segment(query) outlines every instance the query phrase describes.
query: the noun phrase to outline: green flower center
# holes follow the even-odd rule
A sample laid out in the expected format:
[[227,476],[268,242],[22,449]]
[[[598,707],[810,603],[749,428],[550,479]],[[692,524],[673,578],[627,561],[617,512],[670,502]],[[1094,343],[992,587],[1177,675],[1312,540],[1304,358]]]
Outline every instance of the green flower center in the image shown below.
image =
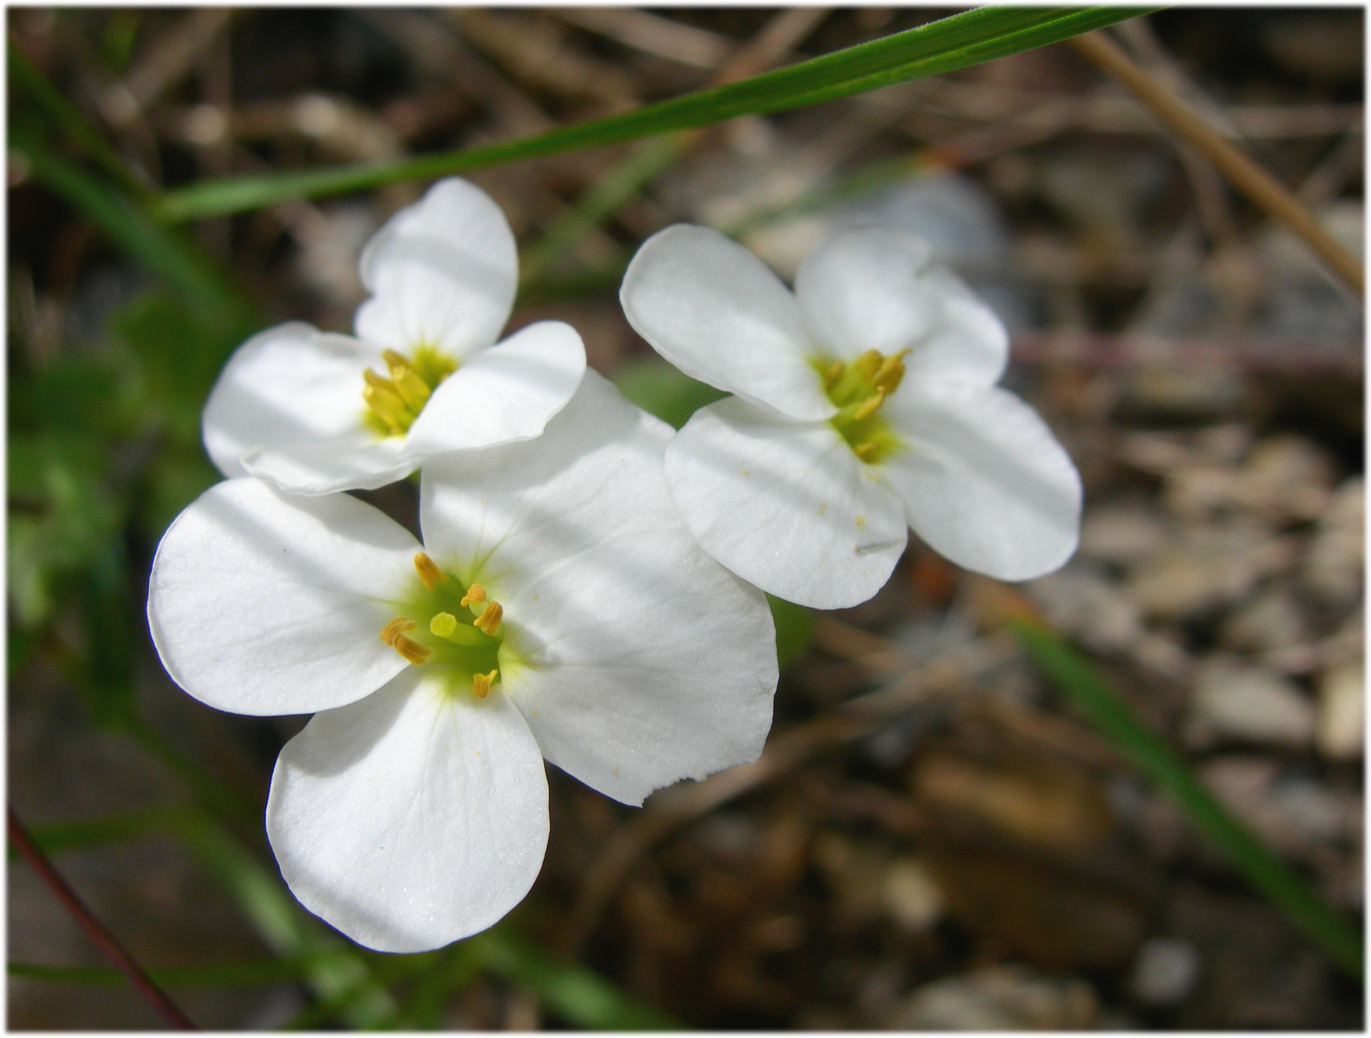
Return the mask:
[[901,442],[880,411],[883,404],[897,389],[905,373],[903,358],[910,350],[884,355],[875,350],[868,350],[849,363],[819,354],[810,361],[823,378],[826,394],[840,411],[829,421],[863,463],[872,464],[882,461],[900,448]]
[[441,570],[427,554],[420,552],[414,560],[419,585],[409,599],[398,604],[403,611],[381,629],[380,638],[413,665],[431,666],[441,671],[448,694],[469,693],[483,699],[500,680],[501,652],[504,636],[502,605],[490,598],[481,584],[461,582]]
[[363,374],[365,384],[361,394],[367,406],[362,417],[366,425],[382,437],[405,435],[438,385],[459,367],[458,361],[429,344],[421,343],[413,349],[409,357],[389,348],[381,354],[388,368],[388,378],[368,368]]

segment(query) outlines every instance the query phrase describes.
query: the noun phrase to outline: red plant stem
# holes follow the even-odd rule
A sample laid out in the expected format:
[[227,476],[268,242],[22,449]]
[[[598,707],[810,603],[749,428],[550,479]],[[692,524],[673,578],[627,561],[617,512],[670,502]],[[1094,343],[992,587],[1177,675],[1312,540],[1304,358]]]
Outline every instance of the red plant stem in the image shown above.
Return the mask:
[[172,1027],[181,1030],[199,1030],[179,1008],[128,953],[61,876],[33,839],[11,806],[7,812],[8,839],[95,943],[153,1005]]

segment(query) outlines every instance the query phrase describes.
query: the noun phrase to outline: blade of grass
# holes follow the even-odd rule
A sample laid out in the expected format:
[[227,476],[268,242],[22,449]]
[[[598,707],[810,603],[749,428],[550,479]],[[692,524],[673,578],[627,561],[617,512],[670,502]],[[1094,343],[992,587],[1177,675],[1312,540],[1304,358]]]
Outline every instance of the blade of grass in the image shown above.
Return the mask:
[[684,1024],[658,1009],[640,1003],[588,968],[556,960],[526,943],[497,930],[469,938],[465,945],[482,968],[531,989],[546,1006],[572,1024],[589,1030],[686,1030]]
[[25,157],[36,179],[90,218],[106,235],[155,275],[165,280],[189,303],[200,318],[214,325],[246,325],[248,308],[208,260],[175,233],[149,219],[140,209],[81,167],[66,160],[30,134],[11,127],[9,145]]
[[1116,693],[1075,650],[1043,625],[1023,618],[1010,618],[1008,624],[1033,659],[1055,684],[1159,786],[1170,794],[1196,827],[1214,840],[1237,869],[1275,905],[1311,936],[1345,972],[1360,982],[1363,975],[1364,953],[1362,937],[1325,903],[1288,866],[1263,846],[1260,841],[1199,784],[1182,760],[1133,716]]
[[[531,246],[520,259],[521,283],[534,283],[547,267],[573,248],[590,232],[603,224],[699,144],[707,132],[702,129],[674,133],[643,142],[596,183]],[[707,85],[713,87],[745,79],[778,63],[830,13],[824,8],[792,8],[773,15],[761,30],[715,73]]]
[[154,835],[172,834],[192,810],[187,805],[165,805],[124,813],[57,823],[37,824],[30,826],[30,832],[36,844],[47,854],[56,854],[61,852],[135,840]]
[[981,7],[887,37],[734,83],[712,88],[608,118],[559,128],[533,137],[473,149],[394,162],[203,182],[165,193],[153,209],[156,216],[173,221],[240,212],[287,200],[365,190],[401,181],[420,180],[573,150],[608,145],[672,131],[710,125],[743,115],[772,113],[824,102],[929,75],[940,74],[1054,43],[1158,8],[1025,8]]
[[389,991],[376,981],[366,960],[329,932],[295,903],[280,881],[263,866],[256,855],[241,845],[209,818],[200,816],[189,818],[178,828],[186,843],[231,891],[267,945],[284,959],[310,958],[315,960],[306,973],[311,986],[323,1001],[338,1000],[338,1010],[353,1027],[371,1027],[382,1023],[394,1012],[395,1002]]
[[[147,972],[162,986],[170,988],[212,988],[255,987],[303,979],[310,968],[320,961],[318,956],[292,959],[279,959],[248,962],[172,967],[150,967]],[[9,976],[55,983],[109,987],[122,986],[127,980],[119,970],[106,967],[79,967],[55,966],[11,961],[6,964]]]
[[11,40],[7,40],[8,73],[12,89],[11,98],[20,91],[114,181],[124,190],[135,196],[148,196],[151,192],[150,186],[135,176],[107,139],[96,130],[86,118],[24,55]]

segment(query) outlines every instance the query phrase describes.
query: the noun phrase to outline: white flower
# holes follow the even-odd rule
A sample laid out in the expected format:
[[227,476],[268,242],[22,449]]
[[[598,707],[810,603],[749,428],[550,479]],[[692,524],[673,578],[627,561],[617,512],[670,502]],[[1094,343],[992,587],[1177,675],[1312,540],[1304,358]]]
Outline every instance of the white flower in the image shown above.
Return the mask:
[[588,371],[575,398],[538,439],[463,457],[429,460],[422,471],[420,515],[425,544],[378,511],[348,494],[292,498],[255,479],[231,479],[207,490],[167,531],[157,552],[149,588],[148,621],[166,671],[192,696],[221,709],[256,715],[318,713],[278,757],[267,807],[267,831],[285,880],[301,903],[358,942],[378,950],[411,952],[437,947],[489,927],[523,897],[539,872],[549,829],[544,758],[613,799],[638,805],[654,788],[757,759],[769,728],[777,672],[772,621],[764,596],[703,554],[675,514],[661,472],[670,428],[629,404],[601,377]]
[[454,177],[435,184],[419,202],[396,213],[369,242],[360,258],[361,281],[373,295],[356,313],[354,337],[320,331],[302,322],[291,322],[260,333],[235,351],[216,383],[203,414],[204,443],[214,463],[229,477],[253,474],[293,493],[318,494],[353,488],[374,488],[408,475],[432,454],[485,447],[534,438],[573,395],[585,369],[584,347],[576,330],[561,322],[538,322],[494,346],[509,316],[518,283],[515,240],[500,209],[487,195],[466,181]]
[[792,292],[751,253],[716,231],[676,224],[646,241],[627,269],[620,297],[630,324],[665,358],[700,381],[736,394],[698,411],[668,446],[665,476],[680,513],[705,550],[736,573],[781,598],[818,608],[845,608],[870,598],[885,583],[905,546],[909,526],[953,563],[1003,579],[1020,581],[1056,569],[1074,552],[1078,537],[1082,485],[1070,459],[1038,415],[1019,398],[995,385],[1007,364],[1008,340],[1001,323],[948,270],[931,262],[928,248],[918,239],[871,225],[835,231],[804,260]]

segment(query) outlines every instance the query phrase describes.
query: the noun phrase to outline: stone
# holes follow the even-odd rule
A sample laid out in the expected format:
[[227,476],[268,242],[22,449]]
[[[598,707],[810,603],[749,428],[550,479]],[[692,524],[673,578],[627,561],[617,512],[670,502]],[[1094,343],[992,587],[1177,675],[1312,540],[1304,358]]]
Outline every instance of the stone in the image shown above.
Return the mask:
[[1319,676],[1316,736],[1316,744],[1322,756],[1334,760],[1349,760],[1361,757],[1364,751],[1365,723],[1365,662],[1357,661],[1330,668]]
[[943,916],[946,898],[929,869],[919,859],[907,858],[891,862],[885,872],[881,890],[883,904],[887,913],[902,930],[914,934],[927,931]]
[[1091,985],[1077,979],[1060,980],[1041,977],[1019,966],[992,966],[968,974],[940,979],[915,990],[888,1025],[900,1030],[967,1030],[976,1031],[1045,1030],[1069,1030],[1089,1028],[1095,1023],[1099,1010],[1099,999]]
[[1168,538],[1167,528],[1158,516],[1144,505],[1104,506],[1088,509],[1083,517],[1079,555],[1126,567],[1130,567],[1151,557],[1164,546]]
[[1295,597],[1286,591],[1277,590],[1263,594],[1226,619],[1221,630],[1221,640],[1225,647],[1241,652],[1264,653],[1302,644],[1309,639],[1308,622]]
[[1129,981],[1130,991],[1139,1002],[1147,1006],[1162,1007],[1174,1005],[1185,1000],[1195,989],[1200,977],[1201,963],[1199,954],[1191,944],[1179,939],[1164,937],[1152,937],[1139,950]]
[[1198,669],[1191,716],[1192,725],[1218,738],[1258,743],[1301,750],[1312,744],[1315,728],[1315,711],[1312,703],[1293,683],[1265,669],[1240,665],[1222,657],[1212,657]]

